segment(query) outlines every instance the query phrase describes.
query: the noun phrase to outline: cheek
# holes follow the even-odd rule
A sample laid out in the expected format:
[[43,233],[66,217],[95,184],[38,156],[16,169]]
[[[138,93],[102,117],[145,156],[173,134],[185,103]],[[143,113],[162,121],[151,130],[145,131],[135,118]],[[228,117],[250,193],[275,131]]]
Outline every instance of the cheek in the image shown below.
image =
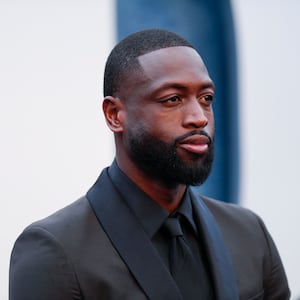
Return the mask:
[[148,131],[151,131],[160,126],[163,125],[165,118],[164,118],[158,113],[152,110],[151,111],[151,107],[145,105],[139,109],[140,108],[132,108],[128,110],[127,115],[127,123],[130,128],[142,128]]
[[179,121],[174,118],[164,117],[165,118],[161,118],[153,120],[152,124],[147,131],[157,138],[162,141],[169,144],[175,142],[173,141],[177,138],[181,131]]
[[207,129],[206,129],[211,137],[214,137],[215,129],[214,115],[213,112],[209,114],[207,118],[208,118],[208,122]]
[[176,137],[176,131],[178,132],[176,124],[173,119],[165,117],[153,116],[147,116],[145,115],[140,117],[138,122],[134,125],[135,129],[133,129],[137,132],[142,131],[146,133],[154,138],[164,142],[169,143],[173,141],[174,137],[175,135]]

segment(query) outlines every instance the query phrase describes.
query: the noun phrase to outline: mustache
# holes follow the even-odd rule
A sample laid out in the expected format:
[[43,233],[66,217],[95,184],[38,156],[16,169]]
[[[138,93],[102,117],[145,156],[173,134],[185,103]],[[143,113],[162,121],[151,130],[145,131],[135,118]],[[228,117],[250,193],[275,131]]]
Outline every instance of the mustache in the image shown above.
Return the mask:
[[176,138],[174,142],[175,145],[179,143],[183,140],[187,138],[188,137],[195,135],[202,135],[207,137],[209,141],[208,145],[211,145],[213,142],[213,138],[204,130],[194,130],[192,131],[187,133]]

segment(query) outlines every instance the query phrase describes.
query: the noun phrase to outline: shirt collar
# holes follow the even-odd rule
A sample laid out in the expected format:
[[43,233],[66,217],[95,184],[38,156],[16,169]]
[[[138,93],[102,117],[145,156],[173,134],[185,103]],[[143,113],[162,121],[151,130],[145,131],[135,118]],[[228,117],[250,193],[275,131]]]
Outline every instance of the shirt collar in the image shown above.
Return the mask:
[[116,188],[119,192],[139,222],[142,226],[149,237],[152,238],[159,229],[169,215],[167,211],[154,201],[135,184],[122,172],[115,161],[110,167],[108,171],[110,177]]
[[196,225],[194,221],[193,214],[193,209],[190,195],[189,190],[191,189],[187,188],[186,192],[182,201],[180,205],[176,211],[173,214],[179,213],[185,217],[188,221],[192,227],[195,232],[196,233],[197,233],[197,229]]
[[[142,226],[149,237],[152,238],[160,228],[167,218],[169,217],[170,213],[153,200],[145,193],[122,172],[115,160],[110,167],[108,171],[110,177],[116,188],[119,192],[139,222]],[[185,216],[195,231],[197,233],[197,228],[193,219],[193,212],[191,200],[189,193],[188,188],[179,207],[174,213],[178,212]]]

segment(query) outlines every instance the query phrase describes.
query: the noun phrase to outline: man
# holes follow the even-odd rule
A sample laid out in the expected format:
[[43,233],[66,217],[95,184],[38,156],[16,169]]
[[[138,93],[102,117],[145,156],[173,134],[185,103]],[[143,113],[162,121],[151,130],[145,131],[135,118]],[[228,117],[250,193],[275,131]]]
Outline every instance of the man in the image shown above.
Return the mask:
[[162,30],[145,30],[129,36],[119,43],[111,52],[105,67],[103,109],[107,124],[114,134],[116,147],[116,157],[112,165],[103,171],[97,181],[84,197],[49,217],[30,225],[17,240],[12,253],[10,273],[10,300],[73,299],[142,299],[163,300],[222,299],[226,300],[243,299],[289,299],[289,290],[284,270],[277,250],[262,221],[254,214],[246,209],[200,196],[191,186],[203,183],[209,174],[213,158],[214,124],[212,104],[214,96],[214,85],[200,56],[191,44],[176,34]]

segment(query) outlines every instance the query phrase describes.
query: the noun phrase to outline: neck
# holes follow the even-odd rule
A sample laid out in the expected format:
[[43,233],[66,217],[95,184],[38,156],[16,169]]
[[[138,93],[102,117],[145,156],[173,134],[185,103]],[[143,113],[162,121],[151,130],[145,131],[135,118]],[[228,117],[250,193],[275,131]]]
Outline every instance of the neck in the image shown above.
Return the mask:
[[132,181],[152,199],[156,202],[162,207],[166,210],[170,212],[174,211],[180,204],[186,189],[186,185],[182,184],[175,184],[171,185],[165,182],[163,182],[144,173],[139,168],[125,160],[120,160],[116,158],[117,163],[119,167]]

